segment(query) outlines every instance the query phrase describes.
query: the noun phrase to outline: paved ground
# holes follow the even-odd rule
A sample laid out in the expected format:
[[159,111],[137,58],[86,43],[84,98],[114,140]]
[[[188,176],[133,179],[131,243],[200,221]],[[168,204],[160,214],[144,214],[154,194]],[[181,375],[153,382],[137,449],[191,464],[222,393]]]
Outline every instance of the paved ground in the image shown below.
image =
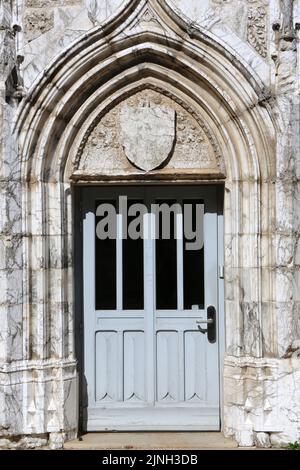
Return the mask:
[[161,450],[186,450],[190,449],[195,450],[207,450],[236,449],[237,445],[235,441],[225,438],[222,433],[216,432],[134,432],[130,433],[126,432],[111,433],[89,433],[83,436],[81,441],[77,439],[66,443],[64,449],[71,450],[115,450],[120,449]]

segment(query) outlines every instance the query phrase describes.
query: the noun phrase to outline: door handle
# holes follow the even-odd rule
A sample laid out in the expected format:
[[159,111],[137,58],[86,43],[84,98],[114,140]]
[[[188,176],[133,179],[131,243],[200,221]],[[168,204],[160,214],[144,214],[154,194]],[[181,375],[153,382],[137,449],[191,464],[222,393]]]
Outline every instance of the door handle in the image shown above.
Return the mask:
[[[211,306],[210,305],[207,309],[207,320],[199,320],[195,322],[199,325],[198,326],[199,330],[204,334],[207,333],[208,340],[211,344],[216,342],[216,311],[215,307]],[[207,324],[207,329],[201,328],[200,324],[204,324],[203,323]]]

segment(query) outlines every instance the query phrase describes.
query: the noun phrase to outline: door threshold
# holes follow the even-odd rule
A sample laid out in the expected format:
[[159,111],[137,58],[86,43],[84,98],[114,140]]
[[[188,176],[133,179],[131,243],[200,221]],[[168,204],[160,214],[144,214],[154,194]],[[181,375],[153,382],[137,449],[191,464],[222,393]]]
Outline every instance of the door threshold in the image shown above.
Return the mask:
[[238,447],[237,443],[233,440],[229,438],[225,438],[223,432],[97,432],[99,433],[92,432],[83,435],[78,439],[70,441],[65,443],[64,448],[68,450],[162,450],[227,450],[231,450]]

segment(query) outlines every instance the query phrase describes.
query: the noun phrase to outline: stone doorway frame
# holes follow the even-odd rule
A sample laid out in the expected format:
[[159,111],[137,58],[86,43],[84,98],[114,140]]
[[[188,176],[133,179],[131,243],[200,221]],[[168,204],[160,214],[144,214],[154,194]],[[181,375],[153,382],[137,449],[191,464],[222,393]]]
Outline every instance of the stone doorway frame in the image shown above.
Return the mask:
[[[266,396],[272,400],[279,365],[276,358],[284,348],[278,341],[278,312],[286,308],[276,286],[286,278],[277,266],[275,227],[285,233],[285,228],[278,218],[278,207],[293,208],[293,200],[276,181],[276,133],[280,132],[282,122],[260,78],[267,70],[262,59],[256,57],[255,70],[220,40],[207,31],[190,28],[166,2],[135,0],[134,6],[128,3],[117,13],[113,20],[88,32],[52,63],[35,85],[21,106],[15,128],[19,149],[12,149],[17,163],[13,182],[15,190],[20,196],[10,196],[12,212],[20,216],[15,228],[15,256],[23,259],[21,270],[17,262],[10,277],[22,285],[22,297],[7,313],[8,328],[17,323],[23,324],[14,336],[10,335],[6,346],[7,356],[8,397],[20,396],[22,411],[16,420],[8,407],[6,421],[15,423],[13,433],[26,434],[55,433],[67,438],[77,433],[77,377],[74,341],[74,319],[71,185],[75,181],[80,182],[80,177],[74,173],[74,165],[94,119],[120,99],[131,94],[138,87],[154,87],[183,101],[191,113],[196,113],[206,122],[224,160],[226,173],[224,206],[226,347],[224,375],[224,431],[242,442],[253,442],[253,432],[276,428],[277,404],[267,405]],[[137,18],[149,4],[163,26],[163,35],[150,22],[146,29],[132,30]],[[224,175],[199,175],[195,176],[204,183],[224,180]],[[258,399],[252,394],[253,382],[263,389]],[[81,183],[96,183],[97,175],[91,175]]]
[[[84,366],[84,323],[83,319],[84,315],[83,306],[83,264],[82,241],[83,234],[82,227],[82,214],[80,208],[81,199],[80,195],[81,189],[85,189],[89,185],[79,184],[72,185],[73,211],[74,228],[73,237],[74,261],[74,282],[75,290],[74,300],[75,348],[78,365],[78,380],[79,384],[78,401],[78,431],[83,434],[86,433],[86,406],[87,394],[84,383],[85,379],[83,374]],[[218,297],[216,307],[218,319],[218,338],[219,360],[219,389],[220,397],[219,401],[220,411],[220,431],[224,431],[224,395],[223,384],[225,345],[225,330],[224,277],[220,272],[220,267],[224,267],[224,217],[223,210],[225,185],[221,181],[214,185],[217,190],[217,243],[218,253],[217,257],[218,271]],[[186,181],[178,181],[168,182],[168,186],[175,186],[179,188],[186,185]],[[121,180],[115,183],[116,186],[123,187],[133,186],[129,178],[129,181],[125,182]],[[153,181],[149,180],[148,182],[141,182],[134,186],[149,186],[153,185]],[[166,186],[166,180],[155,180],[155,186]],[[203,186],[203,180],[194,181],[191,186]],[[103,181],[101,185],[92,185],[98,187],[109,187],[107,181]]]

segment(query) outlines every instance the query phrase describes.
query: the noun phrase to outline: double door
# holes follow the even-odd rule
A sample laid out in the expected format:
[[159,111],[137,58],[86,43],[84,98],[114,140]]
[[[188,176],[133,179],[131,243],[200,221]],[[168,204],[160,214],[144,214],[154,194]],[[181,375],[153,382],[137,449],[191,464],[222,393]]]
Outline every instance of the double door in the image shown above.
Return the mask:
[[219,406],[218,316],[217,267],[217,228],[216,189],[212,187],[154,186],[121,187],[90,187],[83,190],[83,277],[84,321],[84,383],[87,388],[87,430],[218,430],[220,425]]

